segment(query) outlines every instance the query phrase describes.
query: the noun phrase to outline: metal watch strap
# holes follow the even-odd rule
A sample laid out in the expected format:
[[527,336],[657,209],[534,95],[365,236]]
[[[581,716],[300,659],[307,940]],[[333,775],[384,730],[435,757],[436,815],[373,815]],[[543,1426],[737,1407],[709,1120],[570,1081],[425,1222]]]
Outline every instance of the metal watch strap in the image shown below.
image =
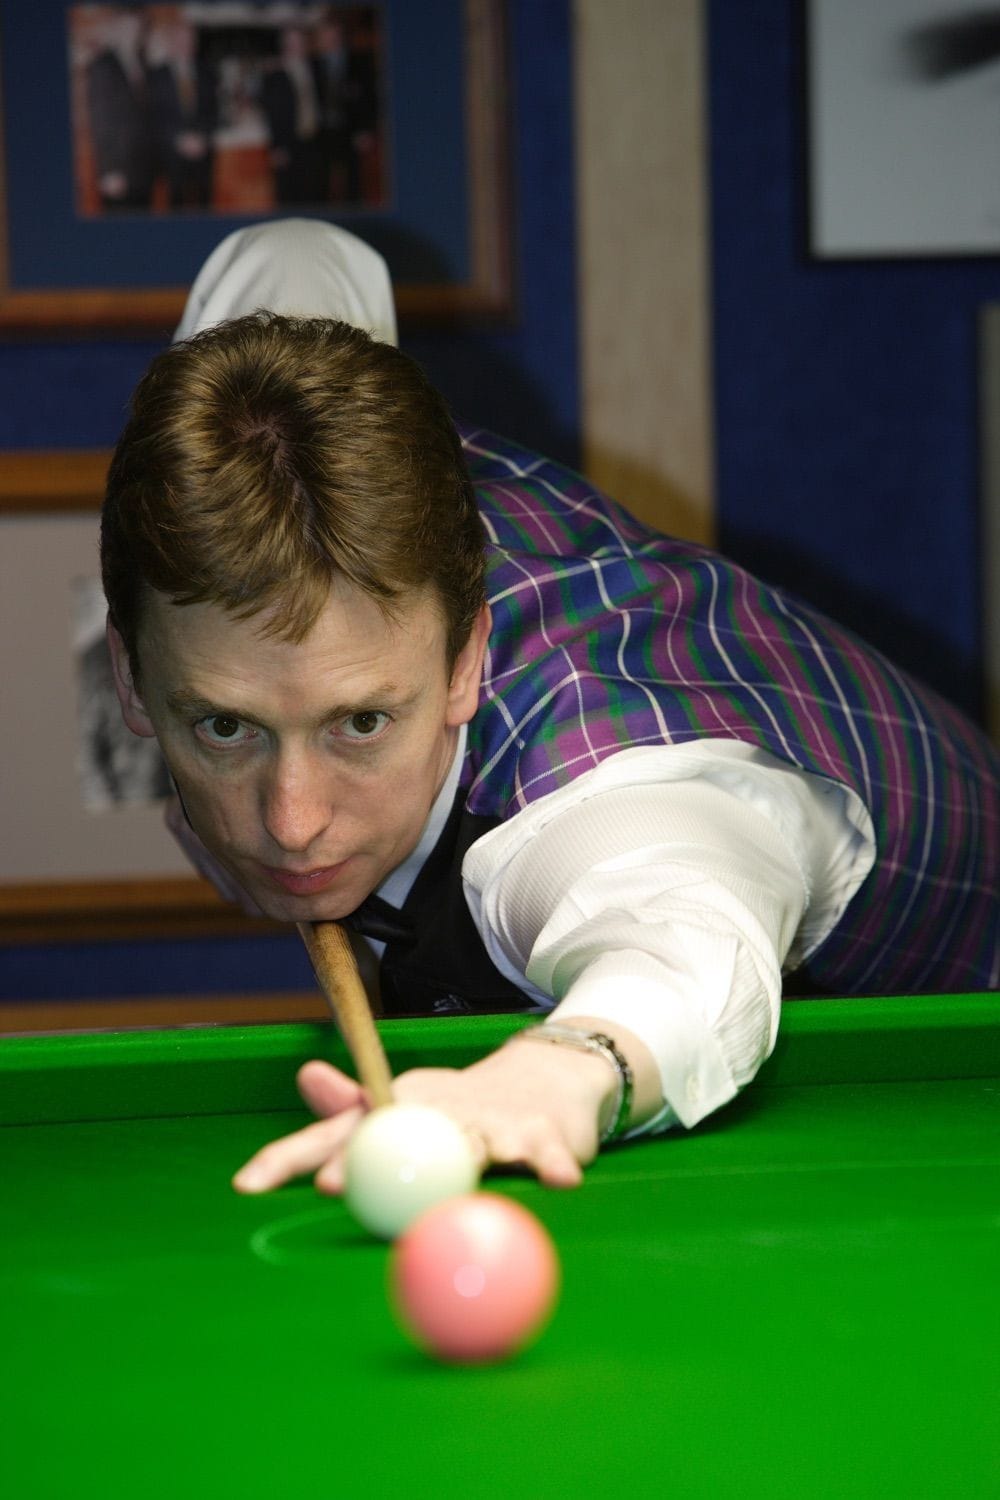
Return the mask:
[[613,1038],[602,1032],[592,1032],[554,1022],[546,1022],[519,1030],[511,1040],[525,1038],[555,1044],[561,1044],[602,1056],[614,1067],[617,1075],[617,1093],[611,1118],[600,1139],[601,1146],[617,1139],[625,1132],[631,1114],[634,1080],[631,1066]]

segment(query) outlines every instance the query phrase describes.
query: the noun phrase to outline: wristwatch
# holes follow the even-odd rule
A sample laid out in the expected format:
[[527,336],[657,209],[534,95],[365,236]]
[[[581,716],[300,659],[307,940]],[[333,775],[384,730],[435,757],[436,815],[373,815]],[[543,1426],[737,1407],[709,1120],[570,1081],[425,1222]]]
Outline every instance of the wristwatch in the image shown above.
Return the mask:
[[628,1061],[612,1037],[602,1032],[591,1032],[554,1022],[546,1022],[518,1031],[511,1040],[525,1038],[569,1047],[604,1057],[617,1072],[617,1095],[609,1123],[601,1134],[600,1145],[617,1140],[625,1132],[630,1118],[634,1083],[633,1071]]

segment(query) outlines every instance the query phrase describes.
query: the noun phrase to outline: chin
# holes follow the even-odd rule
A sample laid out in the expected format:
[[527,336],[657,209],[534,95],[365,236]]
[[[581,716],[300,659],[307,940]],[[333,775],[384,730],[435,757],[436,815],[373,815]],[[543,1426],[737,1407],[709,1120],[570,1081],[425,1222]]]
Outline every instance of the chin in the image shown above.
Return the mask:
[[291,923],[341,920],[355,910],[365,897],[335,898],[328,893],[311,896],[296,896],[278,893],[271,890],[264,892],[254,892],[254,899],[266,917],[282,922]]

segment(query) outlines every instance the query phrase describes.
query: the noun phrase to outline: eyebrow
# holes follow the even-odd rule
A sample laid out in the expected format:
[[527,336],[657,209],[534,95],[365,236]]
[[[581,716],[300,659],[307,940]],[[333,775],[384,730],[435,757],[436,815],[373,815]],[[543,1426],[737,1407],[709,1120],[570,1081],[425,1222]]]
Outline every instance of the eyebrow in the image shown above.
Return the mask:
[[253,717],[242,710],[227,706],[217,701],[209,700],[181,689],[169,692],[166,698],[167,705],[172,711],[185,717],[230,717],[243,720]]
[[[177,688],[166,695],[168,709],[185,717],[204,718],[213,716],[227,717],[264,726],[263,720],[246,709],[207,699],[198,694]],[[315,721],[319,724],[328,723],[351,714],[382,707],[396,709],[407,706],[419,695],[414,692],[404,695],[396,684],[376,684],[369,693],[349,703],[335,704],[324,710]]]

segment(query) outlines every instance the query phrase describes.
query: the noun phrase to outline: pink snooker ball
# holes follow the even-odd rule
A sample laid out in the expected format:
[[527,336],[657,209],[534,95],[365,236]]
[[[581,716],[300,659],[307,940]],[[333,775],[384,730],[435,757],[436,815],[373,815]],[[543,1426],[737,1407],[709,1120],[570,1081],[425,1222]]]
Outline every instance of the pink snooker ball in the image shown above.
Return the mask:
[[475,1193],[444,1201],[420,1215],[397,1242],[390,1263],[390,1285],[400,1322],[413,1339],[428,1352],[448,1362],[473,1364],[499,1361],[524,1347],[544,1326],[554,1307],[560,1284],[559,1262],[551,1237],[535,1216],[522,1206],[496,1193]]

